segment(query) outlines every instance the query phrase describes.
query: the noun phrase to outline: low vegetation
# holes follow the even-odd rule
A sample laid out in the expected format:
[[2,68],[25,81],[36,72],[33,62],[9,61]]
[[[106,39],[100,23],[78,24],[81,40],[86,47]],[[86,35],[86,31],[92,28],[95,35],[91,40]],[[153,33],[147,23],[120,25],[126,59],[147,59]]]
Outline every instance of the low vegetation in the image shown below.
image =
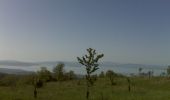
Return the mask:
[[[151,79],[142,77],[131,77],[131,92],[129,92],[128,83],[126,77],[116,77],[115,80],[118,83],[114,86],[110,85],[110,82],[107,77],[102,77],[104,78],[98,78],[93,87],[91,87],[91,96],[88,98],[91,100],[162,100],[169,100],[170,96],[170,84],[169,86],[170,81],[168,78],[160,77],[152,77]],[[37,89],[37,100],[86,100],[85,96],[86,90],[86,80],[84,79],[76,79],[78,80],[73,80],[58,82],[53,82],[53,81],[45,83],[43,87]],[[7,86],[1,85],[0,88],[0,100],[34,100],[34,93],[33,95],[34,87],[30,84],[20,84],[12,85],[12,84]],[[81,84],[76,84],[79,83]]]
[[[142,74],[142,68],[139,68],[139,75],[133,76],[128,77],[114,72],[113,70],[109,70],[105,72],[103,70],[98,76],[95,72],[99,67],[98,60],[104,56],[102,53],[98,55],[94,49],[89,48],[87,51],[89,53],[81,58],[77,58],[79,63],[85,66],[87,74],[82,77],[75,74],[74,71],[70,71],[66,72],[64,68],[64,63],[58,63],[54,68],[51,73],[46,67],[42,67],[39,71],[30,75],[16,75],[0,74],[0,100],[169,100],[170,96],[170,79],[166,76],[156,76],[148,77],[148,75]],[[167,72],[168,76],[170,72],[170,67],[168,67]]]

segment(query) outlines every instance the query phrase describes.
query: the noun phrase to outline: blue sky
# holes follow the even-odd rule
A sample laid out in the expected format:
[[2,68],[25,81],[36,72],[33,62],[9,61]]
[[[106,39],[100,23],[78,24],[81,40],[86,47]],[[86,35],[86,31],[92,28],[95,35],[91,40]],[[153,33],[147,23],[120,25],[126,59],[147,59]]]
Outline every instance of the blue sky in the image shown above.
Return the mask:
[[170,5],[170,1],[166,0],[1,0],[0,3],[0,60],[8,60],[31,61],[53,61],[57,60],[62,61],[76,61],[76,56],[81,56],[86,53],[85,49],[91,47],[96,49],[100,53],[105,53],[104,61],[108,61],[126,63],[155,64],[170,64]]

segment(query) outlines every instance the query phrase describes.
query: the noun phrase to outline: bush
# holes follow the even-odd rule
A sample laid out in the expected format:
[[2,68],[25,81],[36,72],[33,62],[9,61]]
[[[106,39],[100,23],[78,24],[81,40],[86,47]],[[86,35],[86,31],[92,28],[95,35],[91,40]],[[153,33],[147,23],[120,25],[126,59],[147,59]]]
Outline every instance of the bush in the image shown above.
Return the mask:
[[43,81],[42,80],[38,80],[35,85],[36,85],[37,88],[39,88],[43,87]]

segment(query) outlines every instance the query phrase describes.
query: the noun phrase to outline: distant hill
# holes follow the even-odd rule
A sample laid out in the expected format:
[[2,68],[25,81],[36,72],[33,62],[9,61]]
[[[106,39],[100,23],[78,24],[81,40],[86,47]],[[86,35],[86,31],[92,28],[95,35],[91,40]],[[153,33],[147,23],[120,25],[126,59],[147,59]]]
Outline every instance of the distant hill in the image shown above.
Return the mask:
[[32,66],[37,65],[37,63],[33,63],[25,62],[16,61],[12,61],[8,60],[10,61],[6,60],[4,61],[0,61],[0,65],[7,66]]
[[[18,67],[22,66],[20,67],[24,66],[22,67],[30,66],[45,65],[51,65],[55,66],[59,63],[61,62],[65,64],[66,66],[73,67],[78,67],[83,66],[77,62],[73,62],[69,61],[71,62],[65,61],[52,61],[36,62],[32,63],[34,62],[26,62],[16,61],[6,60],[4,61],[0,61],[0,65],[3,66],[20,66]],[[126,67],[132,67],[130,68],[135,67],[139,68],[137,67],[148,68],[158,68],[156,69],[162,68],[160,69],[164,68],[167,68],[167,66],[155,65],[139,64],[125,63],[126,64],[121,63],[105,62],[100,62],[100,66],[105,67],[124,67],[128,68]]]
[[0,73],[9,74],[15,74],[19,75],[32,74],[33,72],[23,70],[19,69],[12,69],[4,68],[0,68]]
[[64,66],[76,67],[80,67],[81,66],[78,62],[74,62],[64,61],[47,61],[43,62],[37,62],[37,64],[42,65],[51,65],[55,66],[59,63],[64,63],[66,65]]
[[166,65],[152,65],[144,64],[140,64],[126,63],[125,64],[119,63],[108,62],[104,62],[100,64],[100,66],[107,67],[118,67],[131,68],[140,68],[153,69],[153,68],[156,69],[167,69],[168,66]]
[[[44,67],[42,66],[47,67],[52,69],[52,67],[56,66],[59,62],[63,62],[67,68],[69,67],[73,67],[70,69],[75,69],[75,71],[79,73],[80,71],[81,73],[81,69],[77,68],[83,66],[77,62],[59,61],[53,61],[37,62],[33,62],[35,63],[29,62],[12,61],[8,60],[10,61],[5,60],[7,61],[0,61],[0,73],[3,72],[1,73],[16,74],[26,74],[31,72],[25,71],[25,69],[26,69],[31,67],[32,69],[32,70],[37,68]],[[135,69],[135,72],[138,68],[142,68],[146,70],[166,70],[167,68],[167,66],[166,65],[160,66],[162,65],[155,65],[139,64],[123,63],[106,62],[100,62],[100,66],[102,70],[111,69],[116,70],[114,69],[119,69],[119,71],[123,69],[124,69],[124,72],[129,72],[126,70],[130,69],[132,69],[130,70]],[[12,68],[13,66],[17,66],[17,68]],[[24,69],[24,70],[20,70],[23,69]],[[9,67],[10,66],[12,67]]]

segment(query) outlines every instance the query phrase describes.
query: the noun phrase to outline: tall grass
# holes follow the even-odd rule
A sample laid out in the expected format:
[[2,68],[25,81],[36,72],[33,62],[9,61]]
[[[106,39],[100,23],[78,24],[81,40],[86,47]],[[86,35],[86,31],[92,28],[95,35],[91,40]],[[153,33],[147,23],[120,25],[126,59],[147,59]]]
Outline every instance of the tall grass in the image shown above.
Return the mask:
[[[128,84],[126,79],[124,78],[116,78],[115,80],[117,84],[112,86],[108,78],[100,78],[94,85],[94,87],[91,87],[91,95],[90,100],[169,100],[170,96],[170,80],[163,78],[158,77],[149,79],[150,78],[133,77],[135,78],[131,78],[131,92],[128,92]],[[38,95],[37,100],[86,100],[85,96],[86,90],[86,84],[85,80],[81,80],[79,85],[76,83],[80,82],[76,80],[71,80],[73,81],[56,82],[52,82],[46,83],[44,87],[39,89],[38,90]],[[32,85],[18,85],[10,87],[1,86],[0,89],[0,100],[35,100],[33,96],[33,92],[34,88]]]

